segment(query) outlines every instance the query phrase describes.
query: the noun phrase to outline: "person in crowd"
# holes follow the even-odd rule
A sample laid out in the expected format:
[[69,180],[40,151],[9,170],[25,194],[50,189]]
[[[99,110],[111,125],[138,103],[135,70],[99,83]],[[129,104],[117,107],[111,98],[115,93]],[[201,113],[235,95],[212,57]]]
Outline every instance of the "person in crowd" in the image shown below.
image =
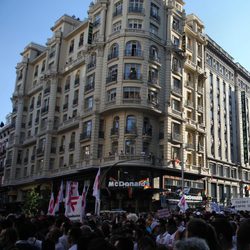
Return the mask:
[[68,250],[69,246],[68,241],[68,232],[71,227],[71,225],[69,221],[67,220],[63,222],[62,223],[60,227],[61,233],[62,231],[62,236],[59,237],[59,242],[63,245],[64,249],[64,250]]
[[76,226],[73,227],[69,230],[68,235],[69,250],[81,250],[77,248],[79,247],[78,246],[79,242],[82,236],[82,232],[80,228]]
[[211,224],[214,228],[215,229],[218,240],[220,247],[221,250],[231,250],[233,246],[233,229],[229,221],[229,220],[224,217],[225,218],[215,218],[211,223]]
[[15,229],[10,227],[11,228],[9,228],[2,230],[1,234],[0,247],[1,250],[18,250],[18,249],[15,245],[15,244],[17,240],[17,233]]
[[197,237],[205,240],[211,250],[220,250],[220,248],[216,234],[214,229],[210,224],[206,223],[207,222],[200,218],[193,218],[187,223],[186,232],[186,236],[187,238],[192,237]]
[[237,250],[250,250],[250,218],[246,218],[248,219],[244,219],[240,224],[237,233]]

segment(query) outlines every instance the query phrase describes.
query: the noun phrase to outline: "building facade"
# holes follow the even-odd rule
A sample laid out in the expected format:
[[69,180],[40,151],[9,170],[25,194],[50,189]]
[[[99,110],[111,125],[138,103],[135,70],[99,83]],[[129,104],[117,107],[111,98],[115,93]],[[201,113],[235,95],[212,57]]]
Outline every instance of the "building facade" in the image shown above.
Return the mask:
[[[191,194],[200,195],[204,190],[215,198],[221,198],[216,194],[227,192],[238,194],[242,174],[247,178],[248,167],[245,154],[243,159],[239,152],[247,148],[240,142],[248,136],[247,121],[248,102],[246,90],[244,102],[241,87],[235,84],[235,80],[244,82],[249,80],[247,74],[228,59],[215,52],[217,48],[204,35],[204,23],[195,15],[185,15],[183,0],[125,0],[121,1],[109,0],[91,2],[86,20],[64,15],[51,28],[53,35],[44,46],[32,43],[27,46],[22,53],[22,61],[16,66],[17,74],[15,89],[12,97],[13,109],[4,169],[4,186],[10,190],[8,202],[22,201],[29,190],[34,187],[41,191],[58,188],[61,180],[78,180],[92,185],[97,169],[102,168],[103,208],[129,208],[135,211],[141,211],[152,208],[152,196],[163,190],[174,192],[181,188],[188,187]],[[209,56],[213,56],[214,60],[224,60],[228,71],[234,74],[227,79],[218,75],[209,63]],[[142,183],[148,183],[151,189],[145,189],[140,186],[133,188],[134,200],[126,188],[109,185],[109,180]],[[214,165],[228,167],[230,174],[237,174],[232,180],[223,180],[213,172]],[[219,77],[220,95],[216,91],[210,92],[210,87]],[[228,109],[226,118],[222,110],[215,113],[219,102],[221,108]],[[233,118],[234,111],[244,113],[239,119]],[[233,126],[240,126],[244,132],[235,131]],[[224,100],[223,96],[225,91],[232,94]],[[218,123],[213,128],[211,120]],[[226,129],[219,131],[219,125]],[[241,106],[236,105],[241,99]],[[223,183],[224,189],[219,188]]]

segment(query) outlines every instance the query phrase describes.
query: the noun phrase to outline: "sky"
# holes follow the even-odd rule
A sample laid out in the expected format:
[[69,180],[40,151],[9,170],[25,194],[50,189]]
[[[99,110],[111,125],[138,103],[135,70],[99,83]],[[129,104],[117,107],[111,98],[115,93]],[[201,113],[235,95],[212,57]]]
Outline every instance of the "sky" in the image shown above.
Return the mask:
[[[26,45],[32,42],[45,45],[47,41],[52,35],[50,28],[54,25],[55,21],[60,18],[63,14],[74,15],[82,20],[86,17],[89,4],[92,0],[45,0],[41,1],[29,0],[0,0],[0,28],[1,32],[0,45],[0,53],[1,57],[0,64],[0,122],[5,120],[6,115],[12,111],[12,105],[10,99],[14,90],[16,74],[15,71],[16,64],[22,60],[20,54]],[[202,20],[205,26],[205,32],[237,61],[248,70],[250,71],[250,48],[248,44],[250,41],[250,0],[186,0],[185,9],[187,14],[194,13]]]

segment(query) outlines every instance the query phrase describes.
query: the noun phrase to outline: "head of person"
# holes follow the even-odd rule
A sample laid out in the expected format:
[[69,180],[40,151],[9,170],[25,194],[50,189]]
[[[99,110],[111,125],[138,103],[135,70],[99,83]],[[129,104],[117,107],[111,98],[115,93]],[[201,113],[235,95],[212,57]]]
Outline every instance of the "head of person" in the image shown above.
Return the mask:
[[174,246],[173,250],[210,250],[205,240],[200,238],[194,237],[190,237],[192,238],[188,238],[177,241],[174,245]]
[[193,237],[197,237],[205,240],[207,243],[210,249],[217,250],[221,250],[219,245],[218,241],[214,228],[209,224],[202,219],[198,218],[193,218],[187,223],[186,232],[186,237],[188,238]]
[[68,234],[68,242],[70,246],[75,245],[73,244],[78,244],[78,243],[82,236],[82,232],[80,228],[78,227],[71,227],[73,228],[69,229]]
[[240,224],[239,228],[237,232],[237,250],[250,250],[250,218],[243,220]]
[[214,228],[216,232],[217,237],[222,250],[227,250],[232,248],[233,244],[232,240],[233,238],[234,233],[233,230],[231,223],[225,218],[215,218],[211,223],[211,224]]

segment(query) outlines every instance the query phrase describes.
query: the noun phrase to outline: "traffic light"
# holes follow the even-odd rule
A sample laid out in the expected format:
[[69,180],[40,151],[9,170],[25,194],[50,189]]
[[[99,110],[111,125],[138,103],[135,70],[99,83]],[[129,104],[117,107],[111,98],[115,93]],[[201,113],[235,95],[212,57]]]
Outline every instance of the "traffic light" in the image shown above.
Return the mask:
[[92,41],[93,37],[92,39],[93,35],[93,23],[89,22],[88,37],[88,44],[92,44]]

